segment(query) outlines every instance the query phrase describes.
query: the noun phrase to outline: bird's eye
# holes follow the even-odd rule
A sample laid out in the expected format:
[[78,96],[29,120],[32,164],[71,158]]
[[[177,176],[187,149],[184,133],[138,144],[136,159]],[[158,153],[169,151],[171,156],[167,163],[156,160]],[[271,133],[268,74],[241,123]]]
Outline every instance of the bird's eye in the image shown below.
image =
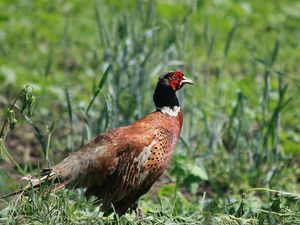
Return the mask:
[[172,75],[172,77],[171,75],[169,79],[172,80],[173,80],[177,79],[175,75]]

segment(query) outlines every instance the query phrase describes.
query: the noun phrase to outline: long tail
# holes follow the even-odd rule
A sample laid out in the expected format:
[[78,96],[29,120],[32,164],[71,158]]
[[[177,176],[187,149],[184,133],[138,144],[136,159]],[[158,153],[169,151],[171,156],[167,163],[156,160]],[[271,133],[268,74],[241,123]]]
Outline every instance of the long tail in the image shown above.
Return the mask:
[[94,168],[91,165],[94,159],[94,154],[86,154],[86,149],[84,148],[80,151],[75,152],[56,165],[54,167],[42,170],[38,177],[30,176],[23,177],[23,180],[29,181],[25,187],[18,190],[7,195],[0,197],[1,199],[20,194],[27,194],[30,190],[39,188],[40,187],[45,187],[44,192],[54,192],[62,189],[66,187],[66,186],[74,188],[80,187],[84,186],[87,182],[88,178],[87,174],[90,168]]
[[36,189],[40,187],[44,184],[51,184],[53,185],[48,185],[52,188],[50,189],[45,188],[45,192],[49,191],[54,192],[62,189],[66,186],[67,182],[60,182],[59,178],[57,177],[56,173],[54,173],[52,169],[43,169],[45,170],[41,171],[40,177],[34,177],[30,175],[28,176],[23,177],[22,180],[24,180],[28,181],[28,184],[24,187],[16,191],[3,196],[0,196],[0,199],[2,199],[14,196],[19,194],[22,195],[26,194],[28,192],[33,189]]

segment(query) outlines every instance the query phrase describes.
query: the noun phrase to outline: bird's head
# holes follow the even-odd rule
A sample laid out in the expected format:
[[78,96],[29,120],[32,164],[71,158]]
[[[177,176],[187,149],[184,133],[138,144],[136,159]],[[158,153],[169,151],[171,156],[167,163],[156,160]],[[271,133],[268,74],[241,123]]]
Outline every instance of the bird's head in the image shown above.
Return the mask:
[[186,78],[182,72],[178,71],[171,71],[173,72],[169,72],[159,77],[158,84],[158,85],[162,86],[166,88],[170,88],[175,92],[180,89],[186,84],[194,84],[194,82],[190,79]]
[[193,84],[193,81],[185,77],[183,73],[179,71],[172,71],[174,72],[169,72],[159,77],[157,85],[154,94],[153,98],[155,105],[158,108],[165,107],[170,107],[179,106],[178,98],[177,97],[175,93],[176,91],[180,89],[186,84]]

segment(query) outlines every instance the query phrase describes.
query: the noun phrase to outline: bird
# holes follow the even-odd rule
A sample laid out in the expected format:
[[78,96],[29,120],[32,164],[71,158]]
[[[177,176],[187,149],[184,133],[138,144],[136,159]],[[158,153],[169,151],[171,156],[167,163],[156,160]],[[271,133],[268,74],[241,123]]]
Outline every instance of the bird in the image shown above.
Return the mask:
[[176,91],[180,90],[185,84],[194,84],[193,80],[186,78],[181,71],[172,71],[159,76],[157,84],[154,92],[153,99],[156,110],[148,114],[129,125],[113,129],[101,134],[80,149],[72,153],[60,162],[52,167],[44,169],[40,172],[39,177],[29,176],[23,178],[29,182],[27,186],[4,197],[25,193],[32,188],[37,188],[46,182],[52,182],[53,186],[51,191],[57,191],[63,189],[85,188],[85,197],[95,196],[104,214],[109,214],[113,211],[120,216],[126,213],[128,210],[135,211],[137,215],[143,214],[137,203],[140,197],[148,192],[151,187],[164,172],[169,162],[174,151],[179,138],[183,122],[183,113],[176,95]]

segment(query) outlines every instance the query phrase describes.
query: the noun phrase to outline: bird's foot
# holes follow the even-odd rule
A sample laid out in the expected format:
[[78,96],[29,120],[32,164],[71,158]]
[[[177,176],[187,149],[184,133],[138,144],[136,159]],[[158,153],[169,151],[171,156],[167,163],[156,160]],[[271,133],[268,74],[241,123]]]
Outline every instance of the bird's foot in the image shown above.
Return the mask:
[[140,218],[143,218],[144,216],[144,214],[141,208],[138,206],[137,208],[136,206],[135,212],[136,216]]
[[140,218],[144,217],[144,214],[142,210],[139,206],[137,202],[133,204],[130,208],[131,210],[135,212],[136,216]]

